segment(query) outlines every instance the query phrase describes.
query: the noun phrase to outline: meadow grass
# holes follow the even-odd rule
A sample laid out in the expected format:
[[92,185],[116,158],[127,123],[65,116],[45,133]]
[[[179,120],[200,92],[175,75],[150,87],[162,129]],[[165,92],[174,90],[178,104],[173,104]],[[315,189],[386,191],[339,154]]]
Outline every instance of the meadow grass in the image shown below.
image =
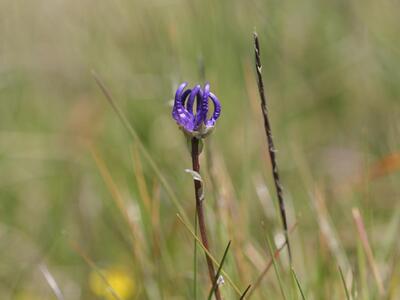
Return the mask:
[[[222,115],[200,158],[205,197],[204,207],[211,248],[208,254],[226,283],[218,288],[225,299],[400,299],[399,242],[400,216],[399,195],[400,78],[398,1],[318,1],[314,0],[252,1],[126,1],[30,1],[1,0],[0,5],[0,280],[0,299],[195,299],[207,299],[213,287],[208,276],[202,245],[195,229],[195,200],[193,196],[193,177],[184,170],[191,168],[191,158],[184,138],[171,117],[171,102],[176,85],[185,80],[193,84],[208,80],[222,103]],[[254,65],[253,32],[256,27],[262,51],[263,75],[287,215],[292,261],[290,265],[266,144]],[[194,243],[197,248],[194,275]]]

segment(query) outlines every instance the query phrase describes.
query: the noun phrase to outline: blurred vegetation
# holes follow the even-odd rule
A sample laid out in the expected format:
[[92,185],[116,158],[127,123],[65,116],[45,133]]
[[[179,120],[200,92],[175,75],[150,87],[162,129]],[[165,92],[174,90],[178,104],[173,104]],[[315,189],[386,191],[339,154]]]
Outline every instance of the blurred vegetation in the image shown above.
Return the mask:
[[[284,1],[185,1],[135,0],[95,1],[1,0],[0,5],[0,275],[0,299],[56,299],[45,273],[56,282],[65,299],[113,299],[107,281],[121,299],[193,299],[193,238],[176,216],[177,211],[159,177],[113,111],[91,75],[91,69],[97,72],[129,120],[188,216],[194,216],[192,177],[183,171],[192,165],[183,136],[170,116],[170,103],[175,88],[180,81],[203,82],[199,62],[204,61],[206,79],[223,104],[223,114],[206,146],[211,157],[202,156],[202,176],[205,181],[206,209],[213,256],[219,261],[229,240],[233,242],[224,269],[241,291],[256,280],[270,258],[266,237],[276,242],[281,229],[265,142],[253,64],[252,32],[256,28],[260,38],[270,114],[291,225],[298,223],[291,237],[295,273],[307,299],[345,299],[345,292],[338,268],[339,264],[353,299],[400,299],[399,244],[400,208],[399,204],[400,62],[399,2],[387,0]],[[284,250],[276,264],[287,299],[301,299]],[[276,274],[272,267],[250,298],[259,299],[277,299],[282,298]],[[355,207],[359,207],[384,290],[380,293],[370,260],[353,219]],[[205,299],[210,288],[203,253],[198,249],[198,299]],[[226,299],[239,299],[226,279],[221,290]]]

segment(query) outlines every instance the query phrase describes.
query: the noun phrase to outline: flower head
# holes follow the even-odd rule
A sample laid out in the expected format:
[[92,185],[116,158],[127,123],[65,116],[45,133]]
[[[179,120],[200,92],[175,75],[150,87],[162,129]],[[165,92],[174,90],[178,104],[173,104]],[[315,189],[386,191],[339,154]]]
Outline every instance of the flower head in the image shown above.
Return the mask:
[[[205,84],[204,88],[198,85],[191,89],[185,89],[188,83],[184,82],[176,89],[174,104],[172,112],[172,116],[180,127],[188,134],[191,136],[199,137],[203,138],[209,134],[214,127],[217,119],[219,118],[221,111],[221,106],[217,97],[211,92],[209,83]],[[209,117],[209,98],[213,104],[213,113]],[[197,108],[194,110],[194,105]]]

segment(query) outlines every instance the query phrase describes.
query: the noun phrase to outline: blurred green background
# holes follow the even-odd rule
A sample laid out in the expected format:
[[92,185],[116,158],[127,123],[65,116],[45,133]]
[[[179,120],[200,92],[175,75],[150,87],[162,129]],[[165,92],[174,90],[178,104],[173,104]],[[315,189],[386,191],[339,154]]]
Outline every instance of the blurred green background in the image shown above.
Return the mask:
[[[399,191],[400,47],[399,1],[343,1],[275,1],[196,1],[126,0],[98,1],[0,0],[0,299],[56,299],[48,280],[54,279],[66,299],[114,299],[98,273],[104,274],[121,299],[193,299],[193,238],[176,216],[177,211],[165,187],[140,148],[126,130],[106,100],[91,73],[93,69],[103,81],[130,122],[188,216],[194,216],[192,177],[183,170],[192,166],[183,136],[170,116],[174,90],[180,82],[203,83],[202,66],[207,80],[223,105],[222,115],[202,157],[202,176],[205,181],[206,207],[213,254],[219,260],[228,241],[233,240],[225,267],[227,272],[242,291],[257,278],[270,257],[266,240],[282,232],[266,148],[254,70],[252,33],[256,28],[261,42],[263,70],[273,131],[291,226],[297,222],[292,241],[294,268],[308,299],[346,299],[338,268],[340,264],[355,299],[399,299],[399,242],[397,237],[400,221]],[[384,291],[380,290],[352,217],[354,207],[360,208]],[[259,299],[282,299],[277,277],[272,268],[250,298]],[[278,265],[287,299],[296,299],[299,295],[287,265],[287,256]],[[206,299],[209,286],[203,253],[198,249],[198,299]],[[221,289],[226,299],[239,299],[233,288],[227,282]]]

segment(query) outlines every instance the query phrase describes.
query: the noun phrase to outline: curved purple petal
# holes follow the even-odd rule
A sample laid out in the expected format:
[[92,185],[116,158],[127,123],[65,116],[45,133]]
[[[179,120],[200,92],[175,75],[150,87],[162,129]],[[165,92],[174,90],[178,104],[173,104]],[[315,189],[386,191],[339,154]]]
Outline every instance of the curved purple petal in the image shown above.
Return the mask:
[[207,127],[212,127],[215,125],[216,121],[219,117],[221,112],[221,106],[220,102],[216,96],[211,92],[210,91],[209,96],[212,101],[214,105],[214,110],[213,114],[210,119],[205,121],[206,128]]
[[210,93],[210,84],[208,83],[206,83],[204,88],[202,97],[201,114],[201,120],[205,123],[207,117],[208,111],[208,100]]
[[[194,101],[196,97],[201,89],[201,87],[200,85],[196,85],[192,90],[188,99],[188,101],[186,105],[186,109],[191,113],[193,114],[193,107]],[[197,111],[196,113],[198,113]]]
[[182,82],[184,83],[181,83],[176,91],[175,96],[175,103],[179,101],[181,97],[180,97],[182,93],[183,89],[184,90],[188,83],[186,82]]
[[195,125],[196,131],[200,127],[202,123],[204,118],[203,115],[204,115],[202,109],[203,96],[203,92],[201,88],[197,94],[196,110],[195,121]]
[[193,91],[190,89],[185,90],[183,93],[182,92],[180,99],[181,97],[181,102],[183,107],[186,107],[186,102],[187,96]]
[[172,116],[179,125],[183,127],[187,130],[189,131],[193,131],[194,127],[194,117],[192,113],[188,112],[186,108],[184,107],[184,103],[187,97],[191,91],[190,89],[183,92],[184,88],[187,86],[187,82],[183,82],[178,88],[175,95],[175,99],[174,106],[172,112]]

